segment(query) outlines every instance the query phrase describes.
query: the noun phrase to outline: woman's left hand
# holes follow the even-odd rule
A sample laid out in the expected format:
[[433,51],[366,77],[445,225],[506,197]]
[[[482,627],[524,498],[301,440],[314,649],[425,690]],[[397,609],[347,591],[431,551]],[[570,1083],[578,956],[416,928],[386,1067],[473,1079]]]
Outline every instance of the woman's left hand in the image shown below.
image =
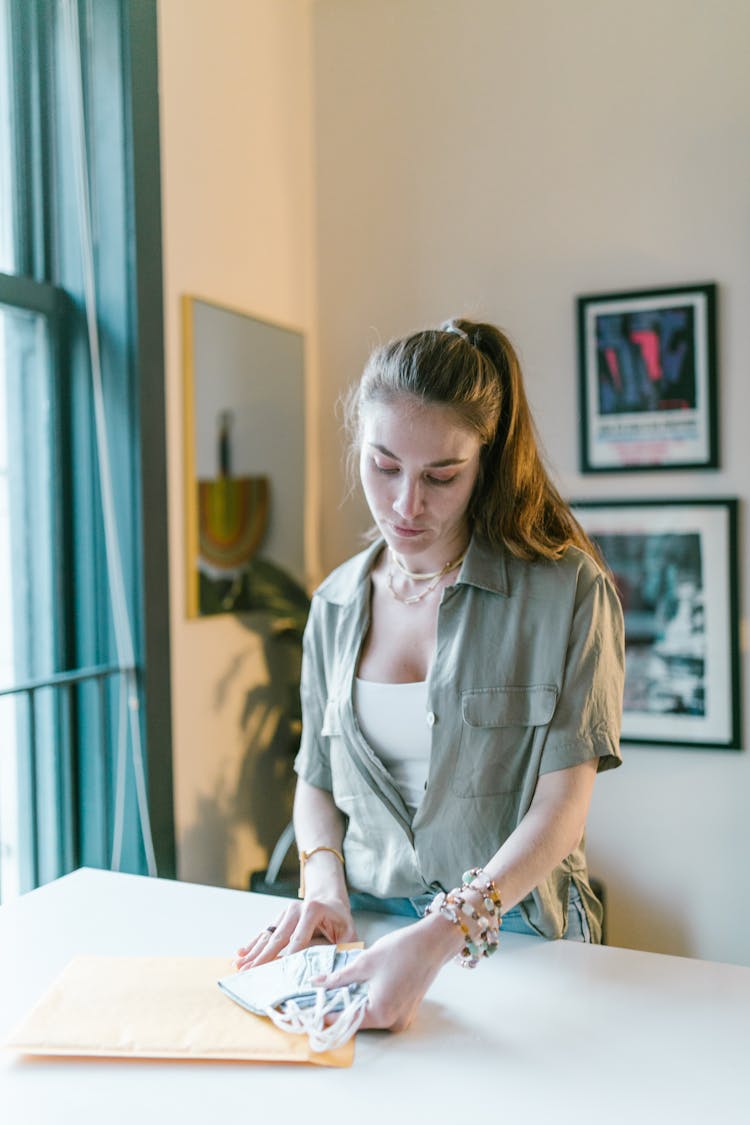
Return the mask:
[[361,1027],[402,1031],[410,1025],[426,992],[443,964],[458,952],[464,941],[459,929],[440,915],[427,917],[409,926],[387,934],[362,953],[346,968],[315,980],[314,984],[332,988],[357,982],[368,982],[368,1005]]

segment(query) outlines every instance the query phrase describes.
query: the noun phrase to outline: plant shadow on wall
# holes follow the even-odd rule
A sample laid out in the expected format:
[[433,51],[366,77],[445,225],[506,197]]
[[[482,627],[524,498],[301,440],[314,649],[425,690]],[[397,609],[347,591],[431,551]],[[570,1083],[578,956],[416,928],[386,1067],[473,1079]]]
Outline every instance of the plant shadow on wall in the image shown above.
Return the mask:
[[[236,656],[218,681],[215,696],[215,709],[220,712],[234,703],[240,683],[247,684],[239,716],[244,754],[237,770],[222,776],[213,794],[200,800],[195,823],[190,831],[189,852],[203,870],[190,876],[211,883],[225,880],[230,868],[235,872],[234,884],[238,881],[234,859],[237,831],[244,828],[268,856],[291,818],[295,779],[293,764],[301,735],[301,709],[299,693],[303,633],[311,603],[307,593],[290,574],[270,560],[256,557],[248,563],[233,609],[239,622],[253,635],[253,643]],[[245,887],[249,886],[250,869],[241,878]],[[260,657],[266,667],[256,667]]]

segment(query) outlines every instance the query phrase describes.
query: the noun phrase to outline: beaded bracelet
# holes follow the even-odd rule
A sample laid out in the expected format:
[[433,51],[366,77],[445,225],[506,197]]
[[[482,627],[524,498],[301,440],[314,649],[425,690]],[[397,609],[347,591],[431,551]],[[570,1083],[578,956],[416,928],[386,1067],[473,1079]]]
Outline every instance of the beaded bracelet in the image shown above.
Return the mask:
[[[459,923],[466,937],[465,944],[455,959],[464,968],[475,968],[481,957],[488,957],[496,951],[498,944],[498,927],[496,923],[480,916],[476,910],[459,894],[452,891],[441,908],[441,913]],[[475,923],[478,933],[473,936],[466,934],[466,925],[460,915],[471,917]]]
[[486,931],[480,935],[483,943],[482,956],[490,956],[497,950],[499,943],[499,930],[502,924],[502,906],[501,897],[494,882],[482,868],[471,868],[462,875],[462,890],[470,890],[482,895],[483,906],[488,916]]
[[438,903],[434,902],[428,906],[426,913],[432,913],[434,908],[451,922],[459,927],[464,939],[464,944],[454,959],[463,967],[472,968],[477,965],[481,950],[472,938],[471,932],[468,926],[461,917],[459,911],[449,895],[441,891],[442,901]]
[[[482,894],[485,908],[490,915],[494,913],[501,919],[502,904],[500,895],[494,882],[486,874],[482,868],[473,868],[466,871],[462,876],[462,889],[472,889]],[[480,879],[484,881],[478,886],[473,885]]]
[[[487,879],[485,888],[471,887],[467,880],[474,874],[468,871],[463,878],[463,886],[448,893],[439,892],[428,907],[426,913],[438,912],[461,929],[466,942],[454,959],[464,968],[475,968],[481,958],[490,956],[497,950],[499,942],[498,930],[501,924],[500,909],[500,897],[492,881]],[[483,903],[488,915],[481,915],[462,894],[465,889],[483,894]],[[477,933],[472,935],[467,919],[474,923]]]

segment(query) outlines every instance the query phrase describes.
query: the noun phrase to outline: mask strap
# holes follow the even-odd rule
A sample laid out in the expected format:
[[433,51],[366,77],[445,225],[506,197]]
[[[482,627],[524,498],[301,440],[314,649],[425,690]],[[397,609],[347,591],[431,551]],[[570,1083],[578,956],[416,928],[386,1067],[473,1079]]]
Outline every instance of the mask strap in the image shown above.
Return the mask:
[[[301,1008],[295,1000],[290,998],[279,1007],[268,1006],[266,1013],[276,1027],[283,1031],[299,1034],[308,1034],[310,1049],[317,1053],[332,1050],[346,1043],[358,1030],[364,1017],[367,1005],[367,995],[360,993],[352,996],[349,987],[343,987],[327,994],[325,987],[316,989],[315,1005]],[[341,1012],[330,1026],[325,1026],[325,1017],[336,1011]]]

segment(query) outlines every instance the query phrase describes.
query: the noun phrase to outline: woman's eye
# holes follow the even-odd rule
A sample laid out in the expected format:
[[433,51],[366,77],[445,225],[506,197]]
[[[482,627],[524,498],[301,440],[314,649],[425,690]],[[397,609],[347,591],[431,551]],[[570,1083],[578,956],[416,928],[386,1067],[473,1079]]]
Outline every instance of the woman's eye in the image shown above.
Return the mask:
[[376,461],[373,461],[374,468],[381,474],[390,475],[394,474],[398,472],[398,468],[385,465],[381,464]]
[[426,477],[428,483],[440,486],[446,486],[452,484],[457,477],[453,476],[445,478],[436,477],[428,474]]

